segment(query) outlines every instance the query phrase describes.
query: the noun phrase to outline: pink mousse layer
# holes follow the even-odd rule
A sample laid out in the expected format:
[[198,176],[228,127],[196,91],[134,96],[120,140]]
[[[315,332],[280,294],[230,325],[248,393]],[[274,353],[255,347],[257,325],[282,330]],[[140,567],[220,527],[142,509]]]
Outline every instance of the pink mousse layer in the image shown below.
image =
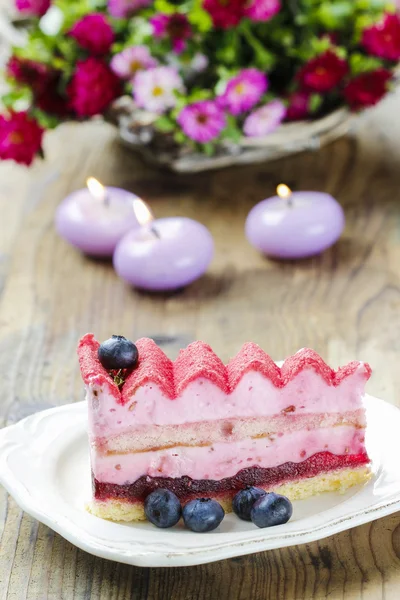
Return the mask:
[[364,431],[350,426],[338,426],[310,431],[305,430],[279,435],[273,439],[268,438],[248,439],[229,443],[219,442],[209,446],[197,447],[189,446],[177,447],[163,450],[115,455],[100,455],[92,447],[92,468],[95,478],[99,481],[121,485],[131,483],[143,476],[178,478],[186,475],[194,479],[206,479],[219,480],[236,475],[239,470],[254,466],[265,468],[276,467],[287,462],[299,463],[319,452],[329,452],[336,455],[355,454],[365,452]]
[[227,394],[208,379],[200,378],[190,383],[177,398],[172,399],[164,395],[156,384],[147,383],[138,389],[130,401],[123,405],[116,402],[115,398],[107,389],[107,383],[101,388],[96,384],[90,383],[86,385],[89,408],[89,433],[92,439],[97,437],[102,438],[120,434],[132,428],[138,428],[151,425],[176,425],[222,419],[268,416],[279,414],[290,406],[291,415],[308,414],[339,413],[353,411],[362,408],[365,383],[365,365],[361,363],[355,372],[343,380],[338,386],[328,385],[321,375],[311,369],[303,370],[283,388],[277,387],[261,373],[253,371],[245,374],[232,392]]

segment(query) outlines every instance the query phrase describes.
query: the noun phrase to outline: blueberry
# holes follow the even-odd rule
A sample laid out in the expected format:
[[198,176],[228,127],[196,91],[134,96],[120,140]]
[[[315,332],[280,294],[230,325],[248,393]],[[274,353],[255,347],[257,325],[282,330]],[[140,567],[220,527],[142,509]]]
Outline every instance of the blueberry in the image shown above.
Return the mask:
[[98,350],[98,357],[103,367],[108,370],[114,370],[134,368],[137,364],[138,360],[138,351],[136,346],[129,340],[122,336],[113,335],[113,336],[101,344]]
[[177,524],[181,516],[182,510],[178,497],[172,492],[166,489],[157,489],[147,496],[144,503],[144,509],[147,519],[156,526],[160,528],[168,528]]
[[201,533],[211,531],[218,527],[225,515],[224,509],[222,507],[216,500],[209,498],[199,498],[191,501],[184,506],[183,511],[183,517],[185,525],[192,531]]
[[293,510],[291,502],[287,497],[272,492],[266,494],[258,499],[254,504],[251,510],[251,519],[255,525],[261,528],[279,525],[286,523],[292,515]]
[[233,499],[233,510],[238,517],[243,520],[251,521],[251,510],[254,504],[258,499],[267,493],[265,491],[257,487],[247,486],[246,488],[238,492]]

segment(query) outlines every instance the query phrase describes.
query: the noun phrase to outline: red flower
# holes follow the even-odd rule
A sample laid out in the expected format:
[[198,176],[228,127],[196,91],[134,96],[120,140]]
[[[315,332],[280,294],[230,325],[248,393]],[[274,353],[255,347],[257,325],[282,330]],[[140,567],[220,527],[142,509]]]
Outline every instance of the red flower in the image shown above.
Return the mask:
[[11,159],[19,163],[30,165],[34,159],[35,155],[41,151],[43,132],[45,131],[39,125],[36,120],[32,118],[25,112],[16,112],[12,111],[6,115],[0,115],[0,159],[6,160]]
[[149,19],[153,29],[153,33],[156,38],[161,38],[170,37],[174,51],[178,53],[182,52],[185,48],[187,39],[191,37],[192,31],[190,24],[186,15],[178,13],[169,15],[160,13]]
[[29,86],[32,91],[36,105],[45,112],[62,117],[67,115],[69,111],[66,100],[58,90],[60,82],[61,72],[51,68],[47,65],[27,59],[22,59],[13,55],[9,61],[6,68],[7,75],[12,77],[19,83]]
[[32,89],[34,93],[42,91],[47,85],[49,80],[52,76],[53,70],[46,65],[38,62],[27,59],[22,59],[12,55],[6,67],[6,71],[7,75],[13,78],[18,82],[28,86]]
[[115,39],[114,32],[104,15],[99,13],[85,15],[81,20],[77,21],[68,34],[74,38],[81,47],[96,55],[106,54],[110,49]]
[[43,16],[47,11],[51,4],[50,0],[15,0],[15,4],[18,11],[27,15],[32,16]]
[[329,50],[324,53],[311,60],[302,67],[297,77],[303,89],[319,92],[327,92],[339,85],[348,72],[348,66],[346,61],[338,57],[336,53],[331,50]]
[[50,86],[35,98],[35,105],[43,111],[51,115],[56,116],[60,118],[66,117],[71,114],[71,111],[66,98],[61,95],[58,91],[56,86]]
[[364,30],[362,38],[362,43],[367,52],[375,56],[388,60],[397,61],[400,57],[400,16],[397,14],[387,14],[381,22]]
[[118,78],[109,68],[106,63],[99,59],[93,57],[77,63],[75,71],[67,90],[70,106],[79,117],[87,117],[102,113],[121,92],[120,82]]
[[310,103],[310,93],[303,91],[297,91],[292,94],[289,98],[289,104],[287,108],[286,117],[288,121],[302,120],[308,117],[310,113],[309,107]]
[[246,0],[203,0],[203,7],[211,16],[215,27],[226,29],[236,26],[241,20],[243,18],[246,4]]
[[391,71],[381,68],[374,71],[361,74],[348,83],[344,90],[344,94],[347,101],[353,110],[355,110],[374,105],[388,92],[388,84],[393,75]]

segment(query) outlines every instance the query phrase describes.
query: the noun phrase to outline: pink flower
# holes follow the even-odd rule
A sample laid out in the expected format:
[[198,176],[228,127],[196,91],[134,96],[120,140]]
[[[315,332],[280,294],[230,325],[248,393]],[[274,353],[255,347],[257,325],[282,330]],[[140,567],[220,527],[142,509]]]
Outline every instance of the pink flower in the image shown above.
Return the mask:
[[78,116],[83,117],[87,117],[102,113],[121,92],[120,82],[116,75],[111,71],[106,63],[97,58],[92,57],[83,61],[79,61],[76,66],[72,79],[67,89],[67,93],[71,107]]
[[301,120],[307,118],[309,115],[310,93],[305,91],[297,91],[292,94],[289,98],[289,103],[286,114],[286,119],[289,121]]
[[42,16],[46,13],[50,6],[51,2],[50,0],[15,0],[15,4],[18,11],[28,16]]
[[217,138],[226,126],[226,118],[223,112],[216,103],[210,100],[204,100],[192,104],[185,107],[178,115],[177,121],[186,135],[193,140],[200,143],[207,143]]
[[77,21],[68,34],[74,38],[81,47],[94,54],[100,55],[108,53],[115,38],[113,30],[104,15],[99,13],[85,15],[81,20]]
[[175,106],[176,102],[176,92],[184,90],[182,79],[174,68],[162,66],[145,71],[139,71],[135,77],[134,86],[134,99],[139,106],[151,112],[160,113]]
[[246,7],[244,12],[245,16],[249,17],[253,21],[262,22],[270,20],[274,16],[279,12],[281,8],[281,4],[280,0],[252,0]]
[[152,0],[108,0],[108,11],[111,16],[117,18],[124,18],[128,17],[132,15],[139,10],[148,6],[152,3]]
[[241,71],[227,83],[225,91],[222,95],[219,100],[220,105],[226,108],[231,114],[236,115],[247,111],[257,104],[268,87],[268,83],[267,76],[260,71],[254,68],[249,68]]
[[138,71],[155,67],[158,64],[156,59],[153,58],[146,46],[132,46],[134,47],[127,48],[113,57],[110,64],[112,71],[122,79],[130,79],[134,77]]
[[344,90],[345,98],[352,109],[356,110],[377,104],[385,95],[388,90],[388,85],[393,76],[392,72],[383,68],[381,68],[374,71],[361,74],[348,83]]
[[309,61],[304,65],[298,74],[297,77],[303,89],[311,90],[323,93],[331,90],[339,85],[347,74],[349,70],[347,62],[339,57],[335,52],[329,50]]
[[210,15],[213,21],[215,27],[226,29],[237,26],[244,16],[244,7],[246,3],[245,0],[203,0],[203,7]]
[[170,38],[175,52],[180,53],[185,49],[186,41],[192,34],[192,30],[186,15],[178,13],[168,15],[160,13],[151,18],[150,22],[153,28],[153,33],[156,38]]
[[245,120],[243,129],[246,136],[251,137],[259,137],[264,136],[274,131],[278,127],[285,117],[286,113],[286,107],[280,100],[275,100],[252,112]]
[[30,165],[35,157],[41,150],[44,130],[39,125],[36,120],[30,117],[27,112],[16,112],[12,111],[6,115],[0,115],[0,159],[4,160],[11,159],[21,164]]
[[375,56],[385,59],[395,61],[400,60],[400,16],[397,14],[387,14],[381,22],[364,30],[362,38],[362,43],[367,52]]

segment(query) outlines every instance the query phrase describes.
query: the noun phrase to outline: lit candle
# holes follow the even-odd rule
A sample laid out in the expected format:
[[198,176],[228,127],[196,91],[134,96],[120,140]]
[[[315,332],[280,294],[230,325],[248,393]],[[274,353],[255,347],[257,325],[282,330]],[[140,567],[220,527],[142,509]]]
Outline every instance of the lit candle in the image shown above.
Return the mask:
[[156,220],[147,204],[140,199],[136,199],[133,204],[134,209],[137,219],[142,226],[138,229],[132,230],[118,243],[114,255],[114,267],[119,276],[130,284],[142,289],[153,291],[165,291],[178,289],[191,283],[203,275],[207,269],[212,259],[214,251],[214,244],[212,236],[205,226],[194,220],[182,217],[161,218]]
[[245,229],[246,235],[250,243],[261,252],[272,257],[287,259],[295,259],[308,257],[319,254],[336,242],[343,231],[345,220],[342,207],[333,197],[326,193],[309,191],[297,192],[292,192],[288,186],[282,184],[277,187],[277,195],[262,201],[249,212],[246,222]]
[[131,229],[139,226],[138,222],[132,207],[132,203],[138,196],[121,188],[105,187],[91,176],[87,181],[87,188],[81,189],[69,195],[58,207],[55,218],[56,228],[61,237],[88,255],[104,257],[111,257],[119,240]]

